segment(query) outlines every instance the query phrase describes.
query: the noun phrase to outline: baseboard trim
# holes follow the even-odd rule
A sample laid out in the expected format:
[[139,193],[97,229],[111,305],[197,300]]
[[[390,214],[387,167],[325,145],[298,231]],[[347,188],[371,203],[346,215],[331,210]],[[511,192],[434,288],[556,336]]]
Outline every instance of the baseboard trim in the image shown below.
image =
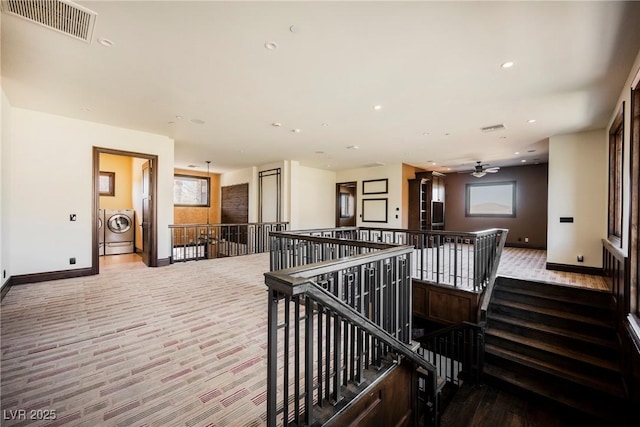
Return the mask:
[[164,258],[160,259],[160,257],[157,261],[157,267],[163,267],[168,266],[171,264],[170,260],[171,262],[170,258]]
[[505,243],[505,247],[523,248],[530,249],[542,250],[546,250],[547,248],[546,246],[542,246],[532,245],[528,243],[514,242],[512,243]]
[[546,262],[546,269],[548,270],[561,271],[575,273],[592,275],[603,276],[603,268],[581,266],[564,264],[552,263]]
[[12,276],[12,286],[24,284],[63,279],[73,278],[94,275],[93,269],[89,267],[80,269],[66,270],[20,275],[16,276]]
[[10,276],[0,290],[0,301],[2,301],[12,285],[12,277]]

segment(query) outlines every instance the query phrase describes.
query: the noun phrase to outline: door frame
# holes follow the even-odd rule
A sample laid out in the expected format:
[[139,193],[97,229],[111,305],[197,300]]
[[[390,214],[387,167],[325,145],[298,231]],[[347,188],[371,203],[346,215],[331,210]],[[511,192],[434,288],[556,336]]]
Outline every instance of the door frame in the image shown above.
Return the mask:
[[352,226],[357,226],[357,205],[357,193],[358,195],[357,186],[357,181],[351,181],[345,182],[336,183],[336,200],[335,221],[336,227],[340,227],[341,199],[340,192],[340,188],[344,186],[345,187],[354,188],[354,194],[353,192],[354,202],[354,214],[353,219],[354,225]]
[[99,183],[100,171],[100,154],[108,154],[140,158],[152,161],[152,166],[150,175],[151,183],[151,215],[150,260],[149,267],[158,267],[157,244],[157,184],[158,156],[144,153],[133,152],[93,146],[93,186],[92,209],[92,264],[91,268],[92,274],[99,274],[99,260],[98,247],[97,220],[96,216],[100,205]]

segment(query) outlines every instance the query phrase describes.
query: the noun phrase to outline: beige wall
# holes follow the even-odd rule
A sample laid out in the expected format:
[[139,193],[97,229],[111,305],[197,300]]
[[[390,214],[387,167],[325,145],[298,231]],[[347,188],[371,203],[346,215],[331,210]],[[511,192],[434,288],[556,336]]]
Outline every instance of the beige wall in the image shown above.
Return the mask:
[[[388,228],[402,228],[405,208],[405,203],[403,199],[403,189],[404,169],[402,164],[395,164],[393,165],[384,165],[375,167],[361,168],[340,171],[336,172],[336,182],[346,182],[357,181],[357,204],[356,208],[357,226],[362,226]],[[387,213],[387,222],[363,222],[361,217],[363,200],[368,199],[379,199],[386,198],[388,202]],[[363,184],[362,181],[369,180],[376,180],[379,179],[388,179],[388,192],[385,194],[373,194],[362,195]]]
[[[605,130],[592,131],[551,137],[549,145],[548,233],[547,262],[551,263],[592,267],[602,267],[602,246],[601,239],[606,237],[607,205],[607,135]],[[574,217],[574,223],[559,223],[559,217]],[[581,255],[585,258],[583,263],[577,262],[577,255]]]
[[114,196],[100,196],[100,209],[133,209],[132,188],[132,157],[100,153],[100,172],[111,172],[115,173],[115,177]]
[[[11,107],[11,137],[6,148],[3,141],[2,162],[8,161],[12,164],[8,177],[11,187],[7,206],[3,205],[2,216],[8,215],[9,219],[11,257],[10,264],[12,276],[45,272],[89,268],[92,262],[92,233],[95,215],[93,201],[93,148],[97,147],[149,154],[158,156],[158,184],[157,203],[158,257],[162,259],[170,256],[170,238],[168,226],[173,222],[172,189],[173,182],[174,142],[168,137],[33,111]],[[69,221],[69,214],[77,214],[77,221]],[[71,256],[77,259],[75,266],[68,263]]]

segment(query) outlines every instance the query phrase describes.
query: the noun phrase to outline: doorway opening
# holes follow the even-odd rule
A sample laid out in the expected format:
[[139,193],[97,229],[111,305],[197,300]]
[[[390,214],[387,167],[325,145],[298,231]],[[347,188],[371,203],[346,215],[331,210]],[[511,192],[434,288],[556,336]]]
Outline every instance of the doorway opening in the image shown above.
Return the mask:
[[98,147],[93,147],[93,207],[94,225],[92,235],[92,274],[99,274],[101,270],[118,270],[136,268],[147,266],[154,267],[158,265],[157,250],[157,232],[156,199],[153,195],[157,193],[157,155],[124,151]]
[[336,183],[336,227],[356,226],[357,186],[357,182]]

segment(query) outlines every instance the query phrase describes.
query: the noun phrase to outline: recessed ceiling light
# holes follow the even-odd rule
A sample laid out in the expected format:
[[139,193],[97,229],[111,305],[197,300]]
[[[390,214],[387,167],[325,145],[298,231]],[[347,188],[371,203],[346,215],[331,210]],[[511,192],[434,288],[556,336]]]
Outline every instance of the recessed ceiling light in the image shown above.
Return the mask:
[[106,47],[110,47],[114,46],[115,43],[111,40],[106,38],[98,38],[98,43]]
[[272,123],[272,126],[275,127],[280,127],[281,125],[281,123],[277,122]]
[[183,118],[183,116],[177,115],[174,117],[178,120],[182,120]]
[[423,136],[427,136],[430,134],[427,132],[423,132],[422,136],[423,134]]
[[328,127],[330,125],[327,123],[322,123],[323,128],[324,127]]
[[526,159],[522,159],[521,162],[521,163],[525,163],[527,160]]
[[353,145],[345,147],[350,150],[356,150],[360,148],[356,145]]
[[298,27],[294,25],[291,25],[289,29],[291,33],[297,33],[298,31]]
[[295,128],[291,130],[291,132],[296,133],[300,133],[301,130],[297,128]]
[[501,63],[501,67],[504,69],[507,69],[513,67],[515,62],[509,61],[502,64]]
[[269,50],[273,50],[277,49],[278,46],[277,43],[273,42],[268,42],[266,43],[265,43],[264,47]]
[[382,106],[380,105],[376,105],[372,108],[377,111],[378,111],[382,109]]
[[529,123],[535,123],[536,121],[536,119],[530,119],[526,121]]
[[513,154],[518,155],[520,154],[520,152],[516,152]]
[[194,118],[195,119],[191,119],[190,121],[195,124],[203,124],[206,122],[200,119]]
[[431,162],[431,165],[435,166],[436,164],[436,162]]

